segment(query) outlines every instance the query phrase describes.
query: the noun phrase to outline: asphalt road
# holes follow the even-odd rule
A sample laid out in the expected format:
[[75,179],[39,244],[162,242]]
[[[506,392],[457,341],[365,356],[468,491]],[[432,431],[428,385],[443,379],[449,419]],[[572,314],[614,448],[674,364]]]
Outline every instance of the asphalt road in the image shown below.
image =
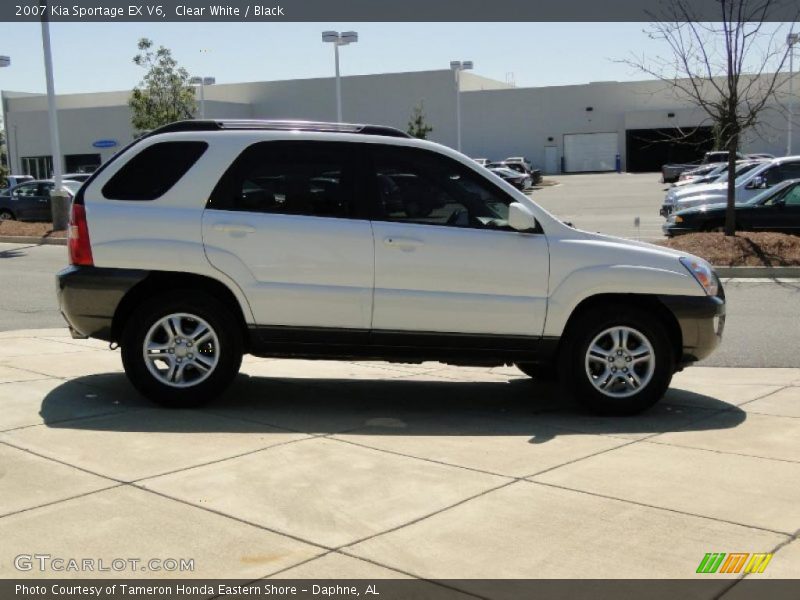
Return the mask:
[[[658,173],[631,174],[598,174],[560,175],[545,178],[559,183],[555,186],[543,187],[534,191],[531,197],[539,204],[562,219],[581,229],[648,241],[664,238],[661,229],[664,219],[658,213],[669,185],[660,183]],[[638,227],[633,223],[636,216],[641,221]]]
[[[797,350],[800,337],[800,319],[797,314],[800,303],[800,282],[783,282],[738,280],[726,282],[725,286],[728,300],[728,315],[723,344],[704,364],[711,366],[772,367],[800,367],[800,354]],[[62,246],[33,246],[0,244],[0,331],[23,329],[61,327],[64,323],[58,312],[55,296],[54,274],[66,264],[66,249]]]

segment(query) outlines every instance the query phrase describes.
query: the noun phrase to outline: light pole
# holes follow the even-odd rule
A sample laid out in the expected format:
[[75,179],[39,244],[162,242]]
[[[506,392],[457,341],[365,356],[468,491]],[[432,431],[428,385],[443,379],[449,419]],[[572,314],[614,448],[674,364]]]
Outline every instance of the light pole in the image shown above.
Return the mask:
[[343,122],[342,111],[341,86],[339,59],[339,47],[353,43],[358,42],[358,33],[354,31],[339,32],[335,31],[324,31],[322,34],[322,41],[326,43],[333,43],[335,52],[335,68],[336,90],[337,118],[337,122]]
[[[11,66],[11,61],[10,56],[0,55],[0,68],[7,67]],[[14,173],[13,165],[11,159],[10,153],[9,151],[8,163],[10,172]],[[9,143],[8,138],[8,126],[4,121],[5,131],[5,137],[7,145]]]
[[456,99],[457,138],[457,150],[461,152],[461,111],[460,88],[460,75],[461,71],[473,69],[473,61],[450,61],[450,68],[454,71],[455,75]]
[[192,85],[199,87],[200,97],[200,118],[205,119],[205,102],[204,87],[208,85],[215,85],[215,77],[202,77],[196,76],[190,78],[189,83]]
[[793,63],[794,45],[800,42],[800,33],[789,33],[787,36],[787,43],[789,47],[789,87],[788,110],[787,137],[787,156],[792,155],[792,142],[794,102],[793,81]]
[[48,101],[48,118],[52,157],[54,186],[50,194],[53,230],[61,230],[67,227],[70,194],[63,188],[63,172],[61,162],[61,155],[53,72],[52,56],[50,40],[49,23],[46,10],[42,17],[41,24],[43,50],[45,67],[47,95]]

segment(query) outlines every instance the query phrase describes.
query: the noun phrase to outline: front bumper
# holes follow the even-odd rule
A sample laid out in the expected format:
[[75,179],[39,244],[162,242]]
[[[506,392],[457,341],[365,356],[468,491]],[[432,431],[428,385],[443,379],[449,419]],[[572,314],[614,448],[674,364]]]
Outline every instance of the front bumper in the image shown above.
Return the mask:
[[705,358],[711,354],[721,342],[724,329],[726,316],[724,291],[720,282],[718,296],[660,296],[660,300],[675,316],[680,328],[683,342],[682,353],[678,366],[682,367]]
[[122,299],[131,288],[148,276],[149,272],[138,270],[90,267],[84,266],[70,266],[56,274],[56,289],[60,310],[68,325],[73,337],[90,337],[112,341],[112,326],[113,318]]
[[682,226],[678,226],[678,224],[667,222],[662,225],[662,232],[665,236],[670,237],[683,234],[690,233],[694,233],[698,231],[698,229],[692,227]]
[[666,218],[673,212],[674,206],[675,205],[669,204],[663,204],[659,212],[659,215],[665,218]]

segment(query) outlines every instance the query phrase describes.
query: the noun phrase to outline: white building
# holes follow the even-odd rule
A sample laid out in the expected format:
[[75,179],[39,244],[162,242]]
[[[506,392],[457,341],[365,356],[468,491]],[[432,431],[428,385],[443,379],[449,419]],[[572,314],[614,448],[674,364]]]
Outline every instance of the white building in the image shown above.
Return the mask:
[[[493,159],[524,155],[548,173],[615,170],[617,154],[623,170],[652,172],[664,162],[694,160],[706,146],[677,145],[663,141],[681,128],[684,132],[700,127],[697,140],[710,141],[710,129],[703,113],[677,98],[667,85],[658,81],[589,83],[582,85],[518,88],[468,72],[461,72],[462,144],[465,154]],[[423,101],[426,120],[434,127],[430,139],[454,147],[456,143],[455,78],[451,70],[430,71],[342,77],[343,119],[348,122],[389,125],[405,130],[414,106]],[[133,138],[127,91],[57,95],[59,130],[65,171],[89,170],[107,159]],[[335,79],[329,78],[213,85],[205,88],[205,113],[207,118],[242,118],[335,120]],[[52,168],[46,99],[43,95],[3,91],[2,102],[12,173],[27,173],[37,176],[48,176]],[[749,135],[742,148],[744,152],[766,152],[781,156],[786,150],[786,117],[781,106],[768,111],[758,133]]]

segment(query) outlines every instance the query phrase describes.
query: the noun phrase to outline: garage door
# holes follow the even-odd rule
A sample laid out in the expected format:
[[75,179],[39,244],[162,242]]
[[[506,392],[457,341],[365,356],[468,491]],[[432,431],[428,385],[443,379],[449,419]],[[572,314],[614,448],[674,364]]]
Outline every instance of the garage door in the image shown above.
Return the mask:
[[618,152],[618,133],[570,134],[564,135],[564,172],[583,172],[614,171],[616,166],[616,156]]

